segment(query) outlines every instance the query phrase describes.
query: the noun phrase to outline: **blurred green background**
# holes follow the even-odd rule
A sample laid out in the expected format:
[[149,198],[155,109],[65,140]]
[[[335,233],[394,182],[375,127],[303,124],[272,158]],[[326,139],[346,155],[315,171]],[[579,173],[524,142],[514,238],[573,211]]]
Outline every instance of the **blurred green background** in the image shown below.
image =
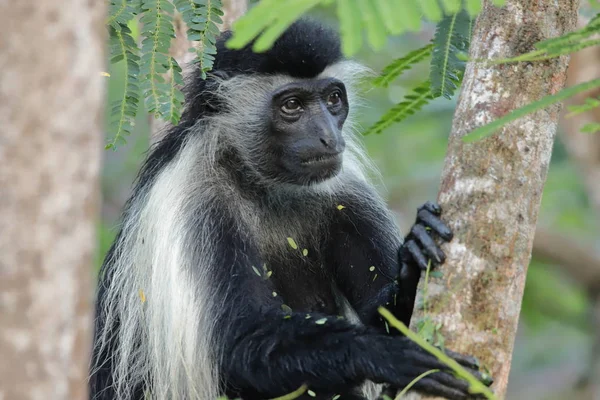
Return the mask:
[[[540,262],[534,257],[529,269],[518,335],[514,353],[508,399],[546,399],[585,398],[577,384],[589,367],[592,350],[591,304],[584,289],[577,286],[561,268]],[[421,112],[380,135],[364,137],[368,151],[382,172],[383,180],[382,194],[388,199],[390,206],[397,214],[399,223],[405,231],[413,222],[417,206],[428,200],[435,200],[456,100],[437,99]],[[560,232],[581,243],[598,249],[600,245],[599,229],[590,209],[586,193],[579,174],[567,155],[559,135],[555,146],[538,223],[551,230]],[[102,219],[99,228],[100,249],[97,262],[98,267],[118,228],[120,211],[129,194],[132,183],[149,144],[149,118],[142,111],[137,119],[134,133],[127,139],[129,143],[115,151],[105,151],[102,186],[103,194]],[[426,61],[421,67],[414,68],[387,89],[369,89],[364,92],[365,106],[360,109],[360,123],[364,128],[373,123],[409,90],[427,77],[429,69]],[[376,71],[380,71],[391,60],[425,44],[433,34],[434,26],[427,25],[421,33],[389,39],[385,50],[375,53],[365,47],[357,58]],[[121,96],[124,80],[122,65],[116,63],[109,68],[107,105]],[[330,10],[319,9],[313,13],[335,27],[336,21]],[[111,137],[112,132],[106,132],[107,138]]]

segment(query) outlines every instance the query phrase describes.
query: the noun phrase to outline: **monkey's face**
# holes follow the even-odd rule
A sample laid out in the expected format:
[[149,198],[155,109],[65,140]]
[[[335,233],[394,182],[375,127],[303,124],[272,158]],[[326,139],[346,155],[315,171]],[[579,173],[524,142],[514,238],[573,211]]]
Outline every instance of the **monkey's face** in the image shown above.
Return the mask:
[[267,165],[263,163],[264,173],[281,181],[301,185],[308,185],[326,180],[338,174],[342,166],[345,143],[342,133],[342,128],[348,114],[349,108],[345,86],[339,80],[328,78],[326,79],[297,81],[280,87],[272,93],[270,109],[271,113],[270,129],[264,144],[267,148],[265,150],[272,162]]

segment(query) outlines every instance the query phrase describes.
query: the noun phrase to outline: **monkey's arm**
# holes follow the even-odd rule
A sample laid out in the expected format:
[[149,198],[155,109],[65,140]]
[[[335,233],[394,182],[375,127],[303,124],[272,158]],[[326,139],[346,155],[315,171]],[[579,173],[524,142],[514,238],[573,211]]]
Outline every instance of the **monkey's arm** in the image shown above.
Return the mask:
[[[257,252],[242,235],[243,230],[231,226],[222,228],[216,250],[220,256],[217,279],[222,282],[227,301],[220,302],[217,327],[219,346],[223,351],[221,370],[227,382],[227,394],[249,399],[275,397],[291,392],[305,384],[317,394],[340,394],[368,379],[377,382],[384,382],[403,387],[423,372],[435,368],[448,371],[438,360],[407,339],[391,337],[367,327],[358,327],[343,319],[321,314],[287,313],[282,310],[279,296],[273,296],[268,280],[252,271],[251,265],[262,265]],[[416,390],[453,399],[468,398],[467,384],[446,371],[430,375],[416,384]],[[452,354],[458,361],[477,374],[474,359]]]
[[346,208],[337,213],[329,232],[328,246],[325,250],[328,264],[334,266],[341,289],[364,323],[388,330],[377,310],[378,306],[384,306],[406,325],[410,323],[419,278],[422,270],[427,269],[428,259],[432,260],[432,267],[444,263],[445,255],[434,241],[432,233],[445,240],[453,238],[450,230],[439,218],[441,211],[438,205],[428,202],[418,209],[416,222],[401,244],[398,231],[386,210],[380,205],[369,203],[368,196],[345,199]]

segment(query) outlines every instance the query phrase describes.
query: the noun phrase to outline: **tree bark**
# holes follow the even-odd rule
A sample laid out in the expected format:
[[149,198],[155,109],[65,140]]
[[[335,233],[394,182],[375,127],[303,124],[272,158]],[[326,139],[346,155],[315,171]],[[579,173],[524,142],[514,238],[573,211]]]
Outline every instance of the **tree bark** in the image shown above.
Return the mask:
[[[448,259],[441,269],[443,277],[429,279],[426,315],[440,325],[446,348],[476,356],[490,371],[495,381],[492,388],[500,399],[505,396],[527,269],[530,258],[537,218],[561,107],[557,105],[529,115],[508,125],[491,137],[467,145],[460,139],[476,127],[492,121],[514,109],[561,90],[565,82],[568,57],[543,62],[495,65],[473,62],[468,63],[452,127],[438,200],[444,210],[443,217],[456,234],[453,241],[443,247]],[[515,56],[534,49],[533,45],[541,40],[563,34],[575,28],[578,6],[578,0],[509,0],[504,8],[495,8],[487,0],[475,26],[470,53],[471,59],[499,59]],[[417,305],[413,325],[425,314]]]
[[45,399],[62,400],[87,399],[87,376],[91,343],[92,262],[96,242],[95,235],[96,220],[99,208],[99,177],[102,135],[103,78],[105,37],[104,32],[105,2],[84,0],[20,0],[15,2],[0,1],[0,204],[0,400]]

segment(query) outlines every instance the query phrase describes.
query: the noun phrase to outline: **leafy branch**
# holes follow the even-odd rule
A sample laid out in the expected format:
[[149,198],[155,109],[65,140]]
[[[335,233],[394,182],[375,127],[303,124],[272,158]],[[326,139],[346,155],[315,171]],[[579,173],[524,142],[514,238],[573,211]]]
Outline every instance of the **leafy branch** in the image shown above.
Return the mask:
[[[232,25],[233,36],[228,43],[229,47],[235,49],[243,48],[254,40],[253,49],[258,52],[266,51],[286,28],[316,6],[336,3],[342,42],[342,50],[346,56],[353,56],[362,48],[363,32],[366,32],[368,43],[375,50],[382,49],[388,35],[398,35],[407,31],[416,32],[421,29],[422,15],[425,20],[437,22],[445,15],[454,15],[463,9],[463,0],[444,0],[440,3],[436,0],[405,0],[401,2],[389,0],[263,0]],[[464,6],[471,16],[476,15],[481,9],[481,0],[468,0]],[[506,0],[493,0],[493,5],[502,6]]]
[[472,21],[466,11],[461,11],[457,13],[445,16],[438,24],[432,43],[411,52],[389,64],[373,82],[375,86],[386,87],[404,72],[417,63],[431,55],[430,68],[430,79],[425,89],[425,82],[418,86],[399,103],[386,113],[371,127],[363,134],[380,133],[385,129],[394,124],[402,121],[422,108],[435,98],[442,96],[449,99],[453,96],[461,81],[464,73],[465,63],[461,60],[460,55],[468,52],[471,34],[470,30]]
[[[109,17],[106,23],[109,31],[110,55],[111,63],[123,62],[125,71],[125,90],[120,99],[111,105],[111,120],[110,127],[113,138],[107,143],[106,148],[116,149],[117,144],[125,144],[125,137],[131,134],[139,110],[141,97],[147,113],[176,125],[180,120],[184,99],[181,89],[183,82],[181,65],[169,54],[172,39],[175,38],[174,19],[175,13],[180,13],[188,28],[188,40],[197,42],[197,46],[189,50],[196,52],[196,59],[203,77],[212,68],[216,51],[216,44],[222,13],[220,0],[110,0],[109,9]],[[141,23],[140,36],[140,44],[136,43],[129,25]]]
[[565,100],[577,94],[596,88],[600,88],[600,79],[594,79],[594,80],[586,82],[570,87],[564,89],[553,95],[546,96],[539,100],[517,109],[502,117],[484,126],[479,127],[463,137],[463,142],[472,142],[491,135],[506,124],[514,121],[528,114],[545,108],[554,104]]

